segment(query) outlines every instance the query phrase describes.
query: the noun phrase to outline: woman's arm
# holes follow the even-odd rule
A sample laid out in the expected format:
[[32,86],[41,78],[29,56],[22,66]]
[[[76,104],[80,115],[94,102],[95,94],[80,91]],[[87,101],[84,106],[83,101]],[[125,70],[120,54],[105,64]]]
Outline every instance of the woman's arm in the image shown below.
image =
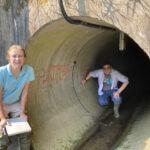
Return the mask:
[[3,127],[6,125],[10,125],[9,124],[6,118],[5,117],[3,107],[2,100],[2,96],[3,88],[4,87],[0,86],[0,131],[2,128]]
[[1,85],[0,88],[0,118],[1,120],[5,119],[4,113],[3,109],[2,98],[3,87]]
[[20,114],[22,118],[24,118],[25,120],[29,119],[27,117],[27,115],[25,115],[25,109],[27,101],[28,90],[29,88],[30,82],[26,82],[26,83],[23,89],[21,97],[21,114]]

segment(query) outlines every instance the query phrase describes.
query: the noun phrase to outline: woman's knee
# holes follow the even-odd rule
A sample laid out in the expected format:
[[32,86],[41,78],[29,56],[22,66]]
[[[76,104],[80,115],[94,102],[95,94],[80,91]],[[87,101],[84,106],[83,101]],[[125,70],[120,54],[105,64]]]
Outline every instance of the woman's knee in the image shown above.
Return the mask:
[[9,150],[11,150],[15,148],[16,147],[17,147],[22,150],[30,150],[31,140],[31,134],[29,133],[24,133],[22,134],[16,135],[11,137],[11,145],[9,146]]
[[0,131],[0,150],[7,150],[7,149],[9,145],[10,144],[9,139],[7,135],[4,135],[3,131]]

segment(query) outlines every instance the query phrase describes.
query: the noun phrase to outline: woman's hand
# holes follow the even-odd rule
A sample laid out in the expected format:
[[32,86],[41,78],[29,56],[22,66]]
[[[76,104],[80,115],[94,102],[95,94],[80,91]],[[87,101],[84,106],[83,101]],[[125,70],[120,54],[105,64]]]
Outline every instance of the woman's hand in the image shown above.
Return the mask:
[[28,116],[24,113],[23,113],[19,116],[22,118],[27,121],[28,120]]
[[7,125],[11,125],[10,124],[7,119],[2,119],[0,122],[0,130],[3,130],[1,129]]

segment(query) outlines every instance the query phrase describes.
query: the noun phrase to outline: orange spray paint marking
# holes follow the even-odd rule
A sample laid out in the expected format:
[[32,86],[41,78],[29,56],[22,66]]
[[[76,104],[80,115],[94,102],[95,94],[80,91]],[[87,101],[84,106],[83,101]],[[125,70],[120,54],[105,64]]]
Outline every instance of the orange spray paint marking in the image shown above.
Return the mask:
[[51,67],[50,76],[50,80],[52,80],[59,81],[64,79],[67,75],[69,67],[69,65],[54,65]]
[[65,79],[65,78],[67,75],[69,71],[69,65],[54,65],[49,68],[42,68],[40,72],[39,78],[40,78],[43,84],[47,82],[48,80],[55,81],[60,81],[64,79]]
[[47,77],[48,69],[44,68],[42,68],[41,73],[39,77],[42,78],[42,81],[45,82],[48,80],[48,75]]
[[[44,4],[48,2],[48,0],[36,0],[37,4],[40,5]],[[28,4],[31,0],[27,0]]]
[[143,150],[150,150],[150,138],[149,138],[144,142],[147,144]]

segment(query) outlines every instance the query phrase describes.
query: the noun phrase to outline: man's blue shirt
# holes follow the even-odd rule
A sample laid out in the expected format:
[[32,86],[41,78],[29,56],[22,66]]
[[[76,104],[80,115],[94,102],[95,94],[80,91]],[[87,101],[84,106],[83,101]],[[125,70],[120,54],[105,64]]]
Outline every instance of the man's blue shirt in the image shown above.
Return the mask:
[[35,79],[34,74],[33,68],[31,66],[24,64],[22,67],[22,69],[17,78],[14,77],[11,72],[10,64],[8,64],[8,65],[0,67],[0,86],[4,87],[3,88],[2,99],[3,103],[7,104],[11,104],[16,102],[20,100],[22,92],[23,89],[27,81],[28,82],[33,81]]

